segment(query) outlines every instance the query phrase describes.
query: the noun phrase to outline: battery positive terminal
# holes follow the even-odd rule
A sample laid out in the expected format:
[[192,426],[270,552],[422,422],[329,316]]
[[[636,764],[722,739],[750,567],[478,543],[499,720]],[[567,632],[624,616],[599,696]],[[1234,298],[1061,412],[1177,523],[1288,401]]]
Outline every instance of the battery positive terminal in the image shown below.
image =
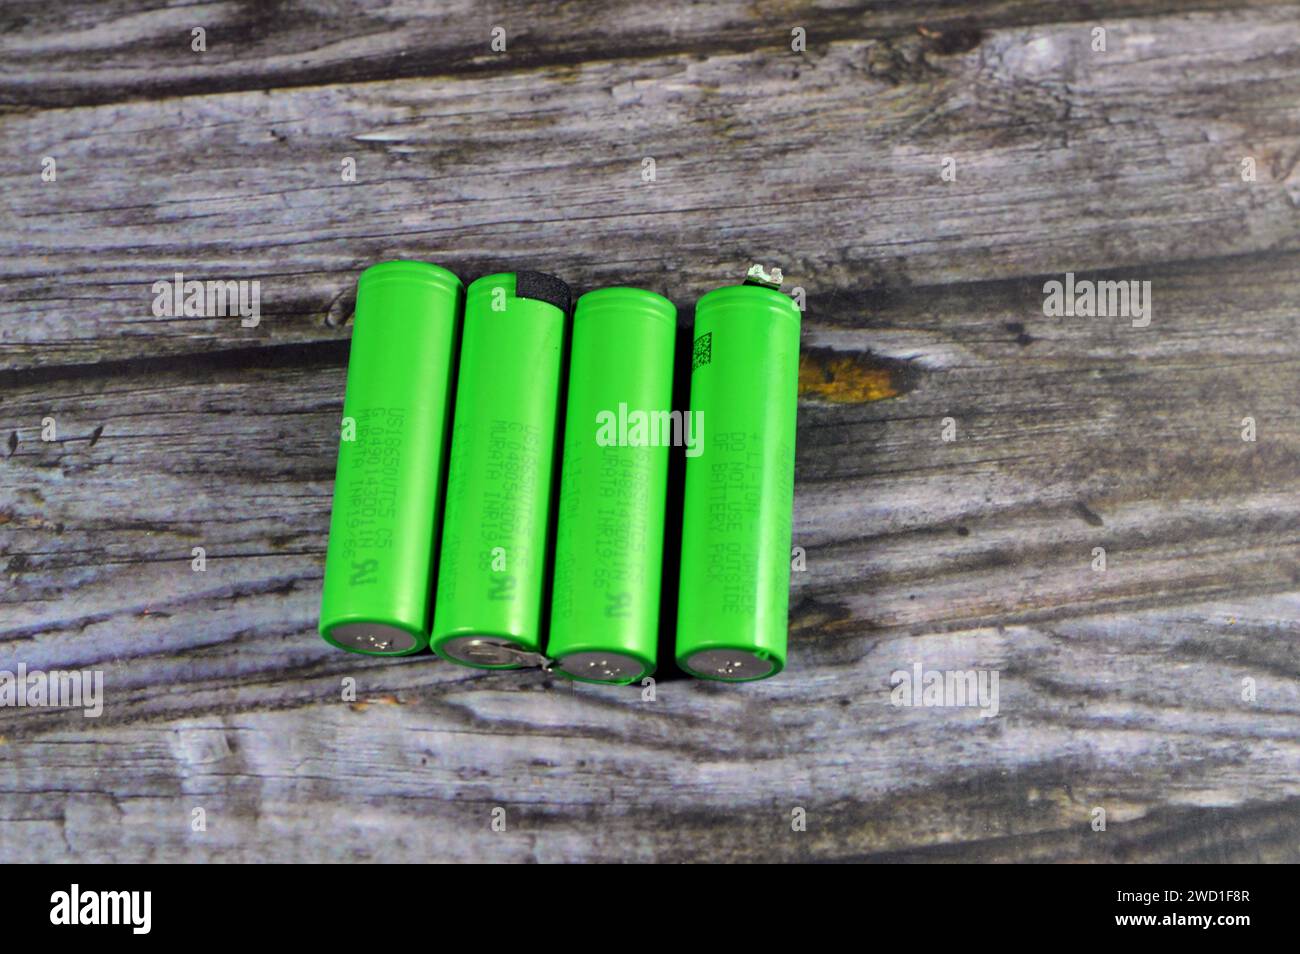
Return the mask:
[[756,285],[766,287],[778,291],[783,282],[783,276],[780,268],[773,268],[769,271],[762,264],[753,264],[749,269],[744,282],[745,285]]

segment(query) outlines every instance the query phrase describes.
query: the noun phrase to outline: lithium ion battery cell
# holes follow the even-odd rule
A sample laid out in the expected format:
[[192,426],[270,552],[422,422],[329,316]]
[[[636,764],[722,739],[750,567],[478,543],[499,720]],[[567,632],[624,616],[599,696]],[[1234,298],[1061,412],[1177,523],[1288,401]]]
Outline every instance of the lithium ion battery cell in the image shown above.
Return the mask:
[[471,283],[467,292],[431,646],[440,657],[468,666],[502,669],[542,664],[541,620],[562,360],[570,298],[568,286],[557,278],[534,272],[489,275]]
[[445,455],[453,357],[464,290],[462,282],[446,269],[422,262],[396,261],[372,265],[359,277],[318,631],[326,641],[342,649],[373,655],[405,655],[425,648],[429,641],[431,568]]
[[689,413],[702,416],[706,431],[702,454],[686,460],[676,650],[678,667],[699,678],[736,682],[763,679],[782,671],[786,660],[800,319],[798,306],[779,291],[782,276],[775,269],[770,276],[756,265],[743,285],[717,289],[703,296],[696,305]]
[[[665,501],[669,448],[674,438],[671,410],[676,309],[669,300],[652,292],[630,288],[606,288],[579,297],[574,313],[560,485],[548,654],[556,671],[581,681],[627,685],[654,672],[656,664]],[[679,441],[682,417],[676,417]]]

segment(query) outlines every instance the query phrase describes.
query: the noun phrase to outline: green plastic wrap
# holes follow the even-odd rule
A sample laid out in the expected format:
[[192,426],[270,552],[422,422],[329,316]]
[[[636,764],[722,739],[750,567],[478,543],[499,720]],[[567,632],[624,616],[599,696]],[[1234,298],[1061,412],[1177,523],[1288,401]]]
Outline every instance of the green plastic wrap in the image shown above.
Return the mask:
[[574,315],[560,487],[552,607],[547,652],[558,672],[583,681],[626,684],[653,673],[656,665],[666,480],[673,426],[671,408],[676,310],[669,300],[652,292],[629,288],[609,288],[587,293],[578,300]]
[[398,261],[376,264],[359,277],[318,629],[324,639],[339,648],[372,655],[404,655],[425,648],[429,640],[431,568],[445,451],[453,356],[464,288],[460,280],[448,270],[426,263]]
[[690,412],[703,415],[706,437],[702,455],[686,459],[676,651],[677,664],[688,673],[708,680],[745,681],[769,677],[783,670],[786,661],[800,315],[793,301],[773,288],[749,284],[718,289],[703,296],[696,306],[690,394]]
[[532,272],[490,275],[471,283],[467,292],[431,646],[440,656],[463,665],[499,669],[538,664],[541,658],[541,617],[562,357],[568,309],[568,288],[558,279]]

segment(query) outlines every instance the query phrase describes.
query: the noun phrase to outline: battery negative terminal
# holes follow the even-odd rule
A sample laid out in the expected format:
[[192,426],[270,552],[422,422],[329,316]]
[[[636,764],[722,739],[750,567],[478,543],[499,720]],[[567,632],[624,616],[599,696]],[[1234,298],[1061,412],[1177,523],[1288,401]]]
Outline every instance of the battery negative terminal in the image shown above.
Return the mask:
[[555,660],[556,667],[562,673],[585,681],[607,683],[626,684],[647,671],[643,662],[634,656],[616,652],[583,651],[569,654]]
[[748,270],[744,284],[749,285],[757,285],[778,290],[783,282],[783,276],[780,268],[766,269],[762,264],[753,264]]

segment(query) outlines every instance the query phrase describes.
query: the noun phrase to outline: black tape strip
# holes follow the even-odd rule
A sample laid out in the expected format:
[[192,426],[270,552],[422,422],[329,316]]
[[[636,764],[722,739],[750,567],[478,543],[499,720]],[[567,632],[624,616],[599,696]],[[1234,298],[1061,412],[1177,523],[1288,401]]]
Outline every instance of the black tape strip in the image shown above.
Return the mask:
[[516,282],[515,293],[516,297],[538,300],[548,303],[560,309],[567,315],[570,311],[571,295],[569,286],[563,280],[548,274],[532,271],[516,272]]

